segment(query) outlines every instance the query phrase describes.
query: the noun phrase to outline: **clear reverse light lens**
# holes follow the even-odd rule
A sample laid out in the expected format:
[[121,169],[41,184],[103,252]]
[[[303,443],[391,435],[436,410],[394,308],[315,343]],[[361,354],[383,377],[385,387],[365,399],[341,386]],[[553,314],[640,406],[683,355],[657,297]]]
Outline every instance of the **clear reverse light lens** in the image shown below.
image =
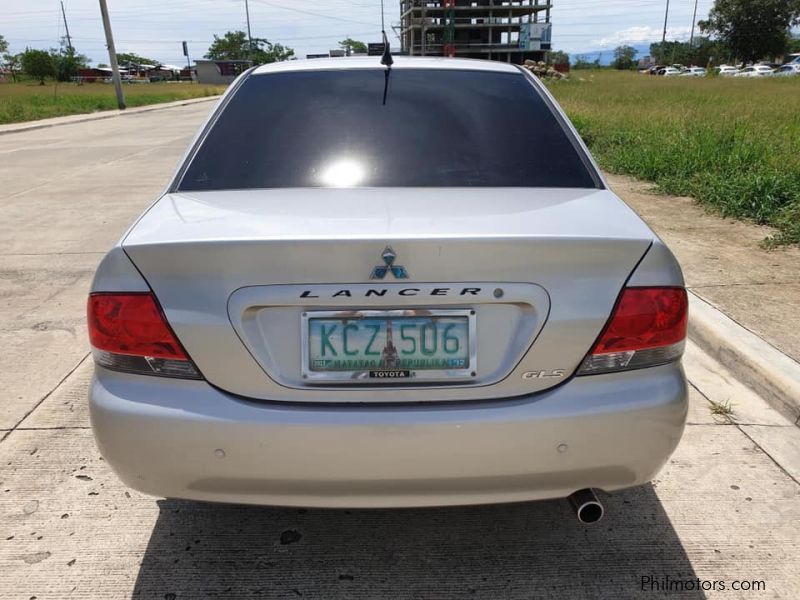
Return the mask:
[[92,353],[95,363],[109,369],[131,373],[190,379],[202,379],[202,376],[193,364],[187,360],[175,360],[144,356],[136,356],[117,354],[95,348]]
[[578,375],[598,374],[626,370],[630,370],[661,365],[678,360],[684,352],[685,341],[667,346],[642,350],[589,355],[585,358],[578,371]]

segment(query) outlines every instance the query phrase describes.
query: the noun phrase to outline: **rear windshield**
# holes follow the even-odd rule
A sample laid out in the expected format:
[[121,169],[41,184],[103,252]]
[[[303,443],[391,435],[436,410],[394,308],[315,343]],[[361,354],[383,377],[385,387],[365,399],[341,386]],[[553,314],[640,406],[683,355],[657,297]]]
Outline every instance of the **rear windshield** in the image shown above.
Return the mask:
[[180,190],[208,190],[300,187],[554,187],[593,188],[597,185],[571,140],[545,101],[522,74],[457,70],[394,69],[387,75],[383,68],[365,70],[309,71],[249,76],[233,95],[187,168],[179,185]]

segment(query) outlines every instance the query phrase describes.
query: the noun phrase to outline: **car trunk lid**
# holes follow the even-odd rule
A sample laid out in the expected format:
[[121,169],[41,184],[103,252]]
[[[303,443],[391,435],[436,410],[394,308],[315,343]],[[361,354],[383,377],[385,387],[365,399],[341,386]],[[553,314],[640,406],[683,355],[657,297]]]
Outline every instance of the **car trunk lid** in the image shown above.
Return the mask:
[[[385,402],[462,400],[516,396],[547,389],[570,377],[601,331],[624,284],[652,242],[653,232],[623,203],[608,190],[507,188],[453,189],[376,188],[334,189],[283,189],[165,194],[133,227],[122,246],[153,289],[181,343],[210,383],[238,395],[269,400],[320,402]],[[310,381],[303,377],[303,320],[309,313],[372,310],[466,310],[475,312],[478,368],[473,377],[449,381],[414,382]],[[377,267],[386,266],[384,252],[389,247],[396,256],[393,263],[406,269],[407,279],[395,279],[390,271],[380,280],[371,279]]]

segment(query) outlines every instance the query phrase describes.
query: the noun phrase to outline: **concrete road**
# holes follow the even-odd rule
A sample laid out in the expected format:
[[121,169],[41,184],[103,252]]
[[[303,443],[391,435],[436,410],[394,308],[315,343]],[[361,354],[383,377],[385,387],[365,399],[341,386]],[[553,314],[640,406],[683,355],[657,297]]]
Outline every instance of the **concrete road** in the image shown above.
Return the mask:
[[[92,272],[103,253],[159,191],[192,132],[211,105],[198,105],[0,136],[0,197],[4,217],[0,222],[0,395],[0,598],[312,598],[486,598],[659,597],[657,584],[700,579],[718,591],[685,590],[679,597],[794,598],[800,596],[800,432],[691,344],[685,362],[692,386],[691,420],[678,451],[653,484],[606,497],[607,517],[595,527],[578,524],[564,501],[448,509],[388,511],[329,511],[206,505],[145,497],[122,487],[97,453],[89,427],[85,398],[91,367],[82,312]],[[711,408],[731,402],[733,415],[714,415]],[[734,580],[766,591],[732,591]]]

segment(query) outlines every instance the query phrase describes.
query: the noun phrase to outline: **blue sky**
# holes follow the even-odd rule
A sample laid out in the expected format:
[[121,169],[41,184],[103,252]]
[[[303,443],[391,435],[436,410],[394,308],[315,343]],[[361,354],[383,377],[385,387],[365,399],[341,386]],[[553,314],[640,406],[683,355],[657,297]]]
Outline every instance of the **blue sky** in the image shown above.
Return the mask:
[[[191,58],[199,58],[205,53],[215,34],[221,34],[228,30],[245,29],[245,0],[107,0],[118,52],[132,52],[153,58],[167,64],[185,64],[180,42],[187,39]],[[249,0],[253,35],[291,46],[301,58],[308,53],[320,53],[336,47],[338,41],[348,36],[365,41],[380,41],[380,0]],[[606,52],[623,43],[640,46],[661,40],[666,0],[552,0],[554,7],[552,16],[554,46],[572,54]],[[58,0],[4,0],[0,20],[0,33],[9,41],[12,51],[21,51],[27,46],[39,48],[55,47],[65,32]],[[108,62],[98,0],[64,0],[71,35],[76,48],[95,62]],[[695,0],[670,0],[668,39],[689,39]],[[399,21],[399,2],[386,0],[386,26]],[[698,0],[698,20],[706,17],[714,0]],[[390,34],[391,43],[399,47],[399,41]]]

